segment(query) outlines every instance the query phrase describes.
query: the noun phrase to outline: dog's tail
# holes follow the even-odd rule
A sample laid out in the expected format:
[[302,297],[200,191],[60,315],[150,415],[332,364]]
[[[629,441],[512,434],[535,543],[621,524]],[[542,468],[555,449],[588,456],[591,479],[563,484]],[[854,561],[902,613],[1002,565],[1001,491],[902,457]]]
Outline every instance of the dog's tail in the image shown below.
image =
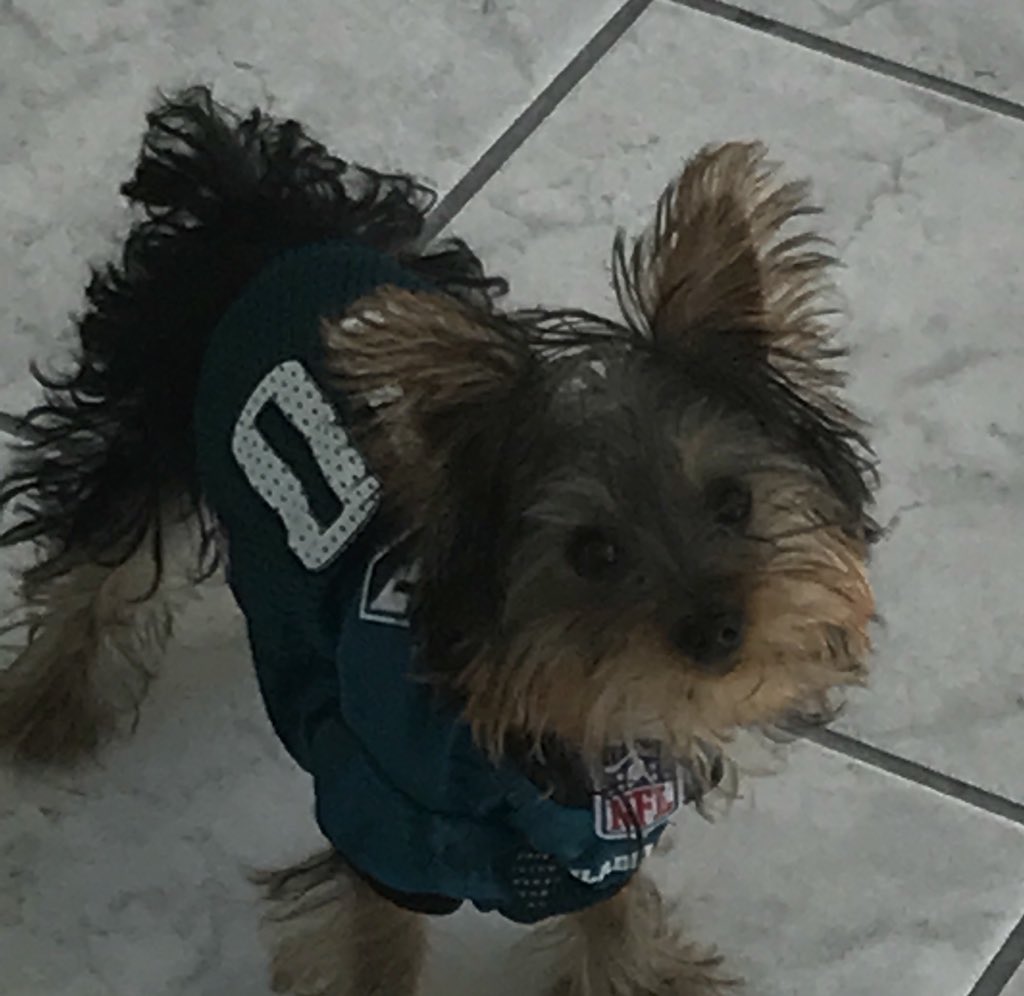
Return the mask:
[[77,353],[69,369],[55,374],[32,370],[43,389],[42,403],[15,421],[21,441],[0,484],[0,507],[8,520],[0,535],[0,546],[33,543],[37,559],[20,577],[25,615],[11,626],[27,625],[28,645],[0,675],[0,746],[22,760],[61,763],[90,754],[136,713],[171,626],[164,579],[173,535],[187,533],[193,578],[216,567],[215,527],[203,507],[195,466],[191,408],[208,339],[229,305],[265,264],[286,249],[331,238],[346,238],[391,254],[447,291],[487,308],[504,287],[485,276],[476,256],[457,239],[425,252],[417,247],[435,194],[409,176],[378,173],[334,158],[295,121],[280,121],[255,110],[242,120],[215,103],[207,88],[193,88],[163,100],[151,113],[135,173],[121,191],[139,214],[117,262],[93,271],[79,323]]

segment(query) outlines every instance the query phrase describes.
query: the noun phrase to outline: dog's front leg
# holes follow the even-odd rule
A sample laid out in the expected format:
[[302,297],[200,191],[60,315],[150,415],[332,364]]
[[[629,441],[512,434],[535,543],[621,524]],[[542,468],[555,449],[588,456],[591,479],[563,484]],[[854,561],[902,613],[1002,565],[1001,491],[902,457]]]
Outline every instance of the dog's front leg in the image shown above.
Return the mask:
[[628,886],[611,899],[565,918],[554,927],[559,953],[557,980],[550,996],[716,996],[736,984],[718,974],[719,957],[684,940],[668,919],[662,898],[651,880],[639,873]]
[[271,943],[271,975],[273,991],[294,996],[414,996],[427,950],[424,916],[401,908],[382,897],[351,871],[342,858],[333,852],[326,852],[290,869],[256,876],[270,905],[266,920],[274,928]]

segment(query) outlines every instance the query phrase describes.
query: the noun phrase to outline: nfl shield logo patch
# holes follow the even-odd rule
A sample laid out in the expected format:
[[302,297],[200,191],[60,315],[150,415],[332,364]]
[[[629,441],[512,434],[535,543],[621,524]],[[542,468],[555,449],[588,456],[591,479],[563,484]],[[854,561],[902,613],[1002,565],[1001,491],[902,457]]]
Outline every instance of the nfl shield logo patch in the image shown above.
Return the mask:
[[663,757],[659,743],[640,742],[630,748],[618,747],[609,749],[606,753],[603,790],[594,796],[595,828],[598,837],[607,840],[622,840],[647,836],[651,831],[667,822],[680,806],[680,794],[676,766],[671,760]]

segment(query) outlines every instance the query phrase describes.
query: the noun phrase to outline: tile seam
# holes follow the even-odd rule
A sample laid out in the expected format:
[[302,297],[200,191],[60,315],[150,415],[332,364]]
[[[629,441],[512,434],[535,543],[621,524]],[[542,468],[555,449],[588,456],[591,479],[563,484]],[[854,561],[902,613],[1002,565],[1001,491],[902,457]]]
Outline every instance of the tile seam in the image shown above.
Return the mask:
[[722,0],[665,0],[670,3],[718,18],[878,74],[1017,121],[1024,121],[1024,106],[1012,100],[946,78],[864,49],[844,43]]
[[491,144],[455,184],[440,200],[427,219],[421,244],[427,244],[439,235],[569,95],[652,4],[654,0],[627,0],[526,106],[515,119]]

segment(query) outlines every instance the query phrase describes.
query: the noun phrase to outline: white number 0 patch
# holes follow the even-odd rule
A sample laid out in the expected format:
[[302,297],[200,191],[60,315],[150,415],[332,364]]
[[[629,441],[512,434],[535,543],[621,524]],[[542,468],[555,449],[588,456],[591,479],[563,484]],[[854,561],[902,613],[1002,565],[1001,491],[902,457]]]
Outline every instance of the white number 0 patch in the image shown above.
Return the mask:
[[[303,365],[297,361],[286,361],[269,372],[255,389],[238,417],[232,439],[232,454],[254,489],[281,519],[287,534],[289,547],[308,570],[319,570],[331,563],[366,523],[378,505],[379,485],[337,419],[337,415]],[[271,446],[255,423],[268,404],[274,404],[306,441],[327,484],[342,507],[335,520],[326,526],[317,521],[298,477]]]

